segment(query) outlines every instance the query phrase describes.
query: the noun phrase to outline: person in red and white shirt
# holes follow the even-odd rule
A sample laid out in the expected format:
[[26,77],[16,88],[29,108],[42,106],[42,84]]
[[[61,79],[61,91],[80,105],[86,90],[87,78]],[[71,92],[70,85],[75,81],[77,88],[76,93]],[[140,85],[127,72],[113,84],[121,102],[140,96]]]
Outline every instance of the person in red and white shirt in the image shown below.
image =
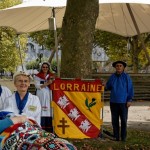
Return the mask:
[[36,89],[36,94],[39,98],[40,100],[42,109],[41,114],[41,125],[43,129],[47,131],[52,132],[52,114],[53,116],[52,111],[51,105],[52,97],[52,92],[50,88],[50,85],[53,81],[55,77],[55,75],[54,74],[50,72],[50,64],[47,62],[43,62],[41,66],[41,69],[39,73],[35,75],[34,79],[35,83],[35,86],[37,90]]

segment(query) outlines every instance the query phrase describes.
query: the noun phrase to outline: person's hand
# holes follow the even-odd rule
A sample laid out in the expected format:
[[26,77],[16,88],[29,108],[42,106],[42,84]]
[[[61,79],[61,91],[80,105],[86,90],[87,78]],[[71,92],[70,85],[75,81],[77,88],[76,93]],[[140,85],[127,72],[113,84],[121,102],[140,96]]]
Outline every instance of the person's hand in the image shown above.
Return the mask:
[[127,102],[127,107],[130,107],[132,103],[133,102]]
[[53,82],[52,79],[48,80],[47,83],[48,85],[52,83]]
[[46,82],[42,85],[39,87],[44,88],[46,87],[50,84],[48,80],[47,82]]
[[10,118],[12,120],[13,124],[22,123],[27,122],[25,121],[29,121],[27,117],[25,116],[17,116]]

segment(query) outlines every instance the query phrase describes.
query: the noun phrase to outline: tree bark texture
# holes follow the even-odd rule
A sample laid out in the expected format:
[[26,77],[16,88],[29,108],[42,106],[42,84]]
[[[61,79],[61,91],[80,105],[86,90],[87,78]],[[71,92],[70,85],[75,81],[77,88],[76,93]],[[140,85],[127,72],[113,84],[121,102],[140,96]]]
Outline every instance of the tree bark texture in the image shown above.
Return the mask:
[[62,41],[63,39],[62,48],[61,69],[61,77],[66,78],[88,78],[92,71],[92,56],[91,58],[94,37],[93,36],[95,30],[95,26],[99,11],[99,4],[98,0],[68,0],[67,3],[66,10],[63,21],[62,28]]
[[138,44],[138,36],[135,36],[131,39],[133,39],[132,44],[133,45],[132,50],[133,51],[132,54],[133,70],[134,73],[138,73],[139,61],[139,59],[138,59],[140,51],[137,49],[139,49]]

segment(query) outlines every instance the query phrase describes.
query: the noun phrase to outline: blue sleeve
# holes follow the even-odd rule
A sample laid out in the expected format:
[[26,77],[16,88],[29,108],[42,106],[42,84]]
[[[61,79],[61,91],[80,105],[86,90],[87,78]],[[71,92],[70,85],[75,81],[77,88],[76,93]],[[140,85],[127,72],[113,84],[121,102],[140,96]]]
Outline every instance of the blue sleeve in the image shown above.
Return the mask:
[[127,75],[128,89],[128,91],[127,102],[133,101],[132,100],[134,96],[134,90],[132,81],[129,75]]
[[10,118],[6,118],[2,120],[0,120],[0,133],[4,131],[4,130],[12,125],[13,125],[13,123],[11,119]]
[[112,81],[114,77],[113,73],[108,80],[106,84],[105,90],[111,90],[112,86]]

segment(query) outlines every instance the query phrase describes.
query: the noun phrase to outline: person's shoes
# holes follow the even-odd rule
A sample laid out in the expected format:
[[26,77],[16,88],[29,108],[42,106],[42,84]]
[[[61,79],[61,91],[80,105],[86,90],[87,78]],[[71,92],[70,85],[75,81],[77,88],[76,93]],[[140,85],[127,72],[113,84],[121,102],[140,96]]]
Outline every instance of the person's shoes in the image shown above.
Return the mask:
[[114,138],[111,140],[116,141],[121,141],[117,138]]
[[122,142],[126,142],[126,139],[121,139]]

